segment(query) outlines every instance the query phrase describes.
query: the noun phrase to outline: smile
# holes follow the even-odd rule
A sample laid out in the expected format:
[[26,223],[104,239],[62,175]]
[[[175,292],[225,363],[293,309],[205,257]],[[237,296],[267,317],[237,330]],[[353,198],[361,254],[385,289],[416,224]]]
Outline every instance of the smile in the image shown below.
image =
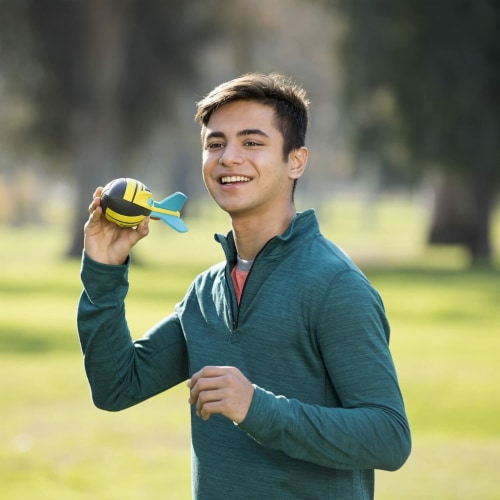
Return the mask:
[[241,176],[225,176],[220,178],[220,183],[223,184],[227,184],[239,182],[247,182],[251,181],[251,179],[247,177]]

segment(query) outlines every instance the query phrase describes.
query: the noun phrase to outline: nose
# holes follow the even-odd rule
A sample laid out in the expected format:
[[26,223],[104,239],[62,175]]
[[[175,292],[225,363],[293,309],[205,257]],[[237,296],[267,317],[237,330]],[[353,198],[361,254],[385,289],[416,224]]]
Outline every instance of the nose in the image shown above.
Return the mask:
[[226,145],[219,158],[219,164],[223,165],[228,167],[241,164],[243,160],[241,152],[238,148],[234,146]]

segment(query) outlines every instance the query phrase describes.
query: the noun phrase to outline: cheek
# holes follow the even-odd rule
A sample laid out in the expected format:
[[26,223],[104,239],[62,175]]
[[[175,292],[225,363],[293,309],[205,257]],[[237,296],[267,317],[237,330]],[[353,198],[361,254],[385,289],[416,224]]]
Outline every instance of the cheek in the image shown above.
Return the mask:
[[203,153],[202,159],[202,163],[201,167],[202,169],[202,173],[203,177],[205,177],[211,168],[209,166],[210,164],[206,155],[204,154]]
[[212,172],[214,168],[216,168],[218,164],[219,156],[213,152],[209,152],[205,151],[202,155],[202,171],[208,173]]
[[202,177],[205,184],[207,184],[207,175],[206,170],[203,164],[202,169]]
[[210,182],[213,182],[212,177],[213,168],[211,162],[203,161],[202,166],[202,177],[204,182],[207,187]]
[[201,157],[202,163],[202,168],[204,171],[205,166],[207,162],[208,156],[206,152],[204,151],[202,154],[202,159]]

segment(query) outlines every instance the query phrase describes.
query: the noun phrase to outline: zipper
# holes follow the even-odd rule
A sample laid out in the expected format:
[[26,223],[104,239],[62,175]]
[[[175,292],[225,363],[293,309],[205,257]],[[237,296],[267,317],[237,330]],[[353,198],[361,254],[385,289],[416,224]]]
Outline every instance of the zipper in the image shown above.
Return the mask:
[[[225,272],[226,286],[229,293],[230,311],[232,327],[232,334],[235,335],[237,328],[237,322],[239,314],[239,307],[237,303],[236,292],[235,294],[234,286],[232,282],[231,272],[228,265],[226,263]],[[236,316],[235,313],[235,307],[236,309]]]
[[[266,243],[257,254],[249,271],[243,287],[241,295],[239,304],[237,303],[236,294],[232,293],[230,294],[231,300],[232,334],[236,335],[239,323],[239,319],[241,306],[245,293],[246,287],[256,263],[259,257],[272,240],[276,238],[275,236],[266,242]],[[226,271],[226,278],[232,281],[231,273]],[[234,311],[234,301],[236,301],[236,316],[235,318]],[[233,287],[233,293],[234,291],[234,285]],[[228,288],[231,290],[231,287]]]

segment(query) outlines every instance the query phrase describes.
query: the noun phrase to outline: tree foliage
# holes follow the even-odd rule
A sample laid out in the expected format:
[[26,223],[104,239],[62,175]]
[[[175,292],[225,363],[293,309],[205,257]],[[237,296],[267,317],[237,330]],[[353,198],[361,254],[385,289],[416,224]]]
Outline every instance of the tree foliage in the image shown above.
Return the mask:
[[[79,255],[82,243],[82,228],[91,194],[95,187],[115,177],[127,175],[137,176],[155,190],[154,182],[175,182],[175,187],[189,194],[199,177],[193,166],[199,163],[199,133],[191,118],[195,111],[195,100],[212,86],[247,71],[278,71],[292,75],[312,93],[316,119],[311,125],[309,144],[315,150],[316,170],[311,167],[306,186],[326,188],[325,180],[333,171],[331,136],[335,121],[333,84],[335,65],[331,40],[336,26],[324,12],[321,2],[298,0],[168,0],[0,0],[0,105],[14,109],[14,96],[29,112],[21,117],[30,127],[15,127],[31,133],[22,137],[0,128],[0,138],[11,150],[15,144],[28,153],[35,142],[51,153],[45,157],[36,149],[36,157],[48,163],[76,187],[78,198],[75,202],[77,212],[71,254]],[[8,95],[1,90],[7,81],[10,85]],[[300,27],[295,23],[300,12]]]
[[82,246],[82,228],[90,193],[95,187],[119,175],[126,175],[131,169],[126,158],[160,116],[163,121],[173,118],[179,89],[197,76],[195,60],[196,49],[216,33],[218,0],[210,0],[201,8],[199,2],[140,0],[19,0],[15,3],[4,0],[0,4],[0,50],[5,62],[3,73],[14,86],[15,91],[30,101],[34,109],[29,135],[54,153],[66,154],[73,166],[78,196],[76,229],[69,254],[79,256]]
[[91,0],[87,1],[47,0],[21,0],[14,2],[1,0],[0,7],[2,11],[0,41],[0,50],[4,60],[4,72],[9,74],[11,82],[37,106],[36,122],[31,132],[45,144],[63,148],[71,145],[75,112],[97,111],[101,106],[115,107],[119,120],[126,124],[126,144],[137,142],[159,116],[169,111],[169,99],[173,92],[197,75],[193,60],[196,47],[214,34],[208,28],[210,10],[197,8],[195,3],[178,0],[163,2],[152,0]]
[[463,0],[382,0],[375,2],[368,0],[344,0],[341,4],[348,26],[342,52],[345,64],[345,97],[352,115],[358,151],[377,160],[391,176],[397,169],[439,169],[450,182],[441,187],[438,209],[431,233],[431,242],[466,244],[475,260],[489,260],[491,253],[488,228],[495,190],[499,180],[500,136],[500,101],[497,96],[500,83],[500,5],[496,0],[469,1]]

